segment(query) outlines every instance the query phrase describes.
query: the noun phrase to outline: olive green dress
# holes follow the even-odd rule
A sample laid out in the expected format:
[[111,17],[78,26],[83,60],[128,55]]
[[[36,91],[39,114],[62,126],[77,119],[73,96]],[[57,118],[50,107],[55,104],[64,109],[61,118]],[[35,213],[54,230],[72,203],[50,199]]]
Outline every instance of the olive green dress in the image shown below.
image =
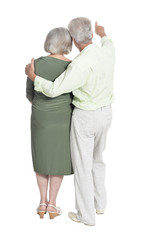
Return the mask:
[[[73,108],[72,103],[72,94],[64,94],[60,96],[53,98],[48,97],[39,92],[35,91],[33,82],[28,78],[27,81],[27,89],[26,94],[29,101],[32,101],[31,128],[31,144],[33,165],[34,171],[41,174],[54,175],[69,175],[73,173],[70,151],[70,130],[71,116]],[[65,61],[61,60],[51,57],[47,56],[48,57],[42,57],[36,60],[35,61],[35,73],[40,76],[48,80],[53,81],[65,70],[70,62]]]

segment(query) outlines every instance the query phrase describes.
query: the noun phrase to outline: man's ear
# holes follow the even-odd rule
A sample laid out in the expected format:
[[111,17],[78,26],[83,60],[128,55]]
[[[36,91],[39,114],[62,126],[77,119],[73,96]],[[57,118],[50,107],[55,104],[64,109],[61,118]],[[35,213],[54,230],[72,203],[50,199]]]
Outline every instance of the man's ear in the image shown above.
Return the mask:
[[74,45],[78,48],[78,45],[75,39],[73,38]]
[[76,42],[74,38],[72,38],[72,40],[74,43],[75,45],[76,43]]

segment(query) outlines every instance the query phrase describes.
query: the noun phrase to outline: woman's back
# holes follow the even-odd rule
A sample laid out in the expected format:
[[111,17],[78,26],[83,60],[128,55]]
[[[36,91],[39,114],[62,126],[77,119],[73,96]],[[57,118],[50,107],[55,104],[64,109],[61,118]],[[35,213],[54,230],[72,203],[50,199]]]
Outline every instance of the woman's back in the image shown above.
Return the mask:
[[[32,154],[33,164],[35,172],[48,175],[67,175],[73,173],[71,161],[70,150],[70,128],[72,109],[72,94],[64,94],[55,98],[50,98],[39,92],[35,91],[32,102],[31,127],[31,132]],[[35,61],[35,70],[36,74],[49,80],[54,81],[68,66],[69,62],[50,57],[41,57]]]
[[[57,194],[63,178],[63,175],[69,175],[73,174],[70,149],[70,129],[72,112],[73,108],[72,101],[72,93],[64,94],[55,98],[50,98],[41,93],[34,90],[34,83],[27,77],[26,92],[26,98],[32,103],[31,122],[30,129],[31,127],[31,144],[33,168],[36,173],[37,181],[41,197],[41,203],[47,203],[48,196],[48,190],[49,188],[49,203],[55,203]],[[63,56],[70,52],[72,48],[72,39],[68,30],[64,28],[55,28],[48,33],[44,44],[45,51],[51,55],[45,57],[41,57],[35,60],[35,73],[40,76],[53,82],[59,75],[65,71],[70,61],[70,60]],[[44,207],[48,204],[44,204],[38,207],[37,212],[42,219],[46,212],[45,209],[49,212],[50,218],[53,218],[54,213],[52,212],[54,208],[50,206]],[[61,212],[57,210],[57,217]]]
[[[47,56],[45,57],[41,57],[35,60],[35,71],[36,75],[38,75],[48,80],[53,81],[63,72],[64,72],[70,62],[51,57]],[[61,110],[65,109],[66,111],[67,106],[70,107],[72,100],[72,95],[70,94],[64,94],[55,98],[50,98],[39,92],[35,91],[34,92],[34,96],[32,104],[33,107],[39,110],[46,111],[54,110],[53,111]]]

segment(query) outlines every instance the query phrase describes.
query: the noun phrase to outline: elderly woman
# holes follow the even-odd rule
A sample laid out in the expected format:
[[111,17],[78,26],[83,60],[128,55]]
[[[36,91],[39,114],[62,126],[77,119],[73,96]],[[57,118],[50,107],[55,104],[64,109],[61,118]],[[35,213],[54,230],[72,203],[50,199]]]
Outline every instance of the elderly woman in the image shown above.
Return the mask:
[[[34,90],[33,82],[28,77],[27,82],[26,96],[32,104],[31,125],[31,142],[33,166],[37,179],[38,186],[40,191],[40,204],[36,211],[42,219],[47,210],[51,219],[61,214],[61,209],[56,206],[56,198],[64,176],[73,174],[70,152],[70,143],[69,141],[70,125],[72,110],[72,96],[70,93],[64,94],[55,98],[51,98],[47,97],[41,93]],[[68,30],[64,28],[55,28],[49,32],[46,38],[44,46],[46,52],[51,53],[47,56],[41,57],[35,60],[35,73],[40,76],[52,82],[65,70],[71,61],[64,56],[64,54],[68,54],[72,48],[72,39]],[[48,184],[49,186],[49,202],[47,199]]]

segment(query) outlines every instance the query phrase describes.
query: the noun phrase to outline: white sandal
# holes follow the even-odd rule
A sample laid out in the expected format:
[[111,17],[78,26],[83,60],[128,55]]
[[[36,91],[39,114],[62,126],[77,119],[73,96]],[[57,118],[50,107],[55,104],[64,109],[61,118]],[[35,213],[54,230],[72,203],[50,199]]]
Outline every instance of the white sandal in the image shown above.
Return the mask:
[[46,206],[47,208],[47,204],[45,203],[40,203],[38,208],[36,209],[37,213],[40,217],[41,218],[45,217],[44,216],[44,213],[45,215],[47,211],[43,210],[39,210],[39,207],[42,206]]
[[48,211],[50,219],[54,219],[56,216],[60,216],[62,214],[62,210],[58,207],[55,206],[51,204],[49,204],[47,205],[54,208],[58,211],[52,211],[50,210]]

